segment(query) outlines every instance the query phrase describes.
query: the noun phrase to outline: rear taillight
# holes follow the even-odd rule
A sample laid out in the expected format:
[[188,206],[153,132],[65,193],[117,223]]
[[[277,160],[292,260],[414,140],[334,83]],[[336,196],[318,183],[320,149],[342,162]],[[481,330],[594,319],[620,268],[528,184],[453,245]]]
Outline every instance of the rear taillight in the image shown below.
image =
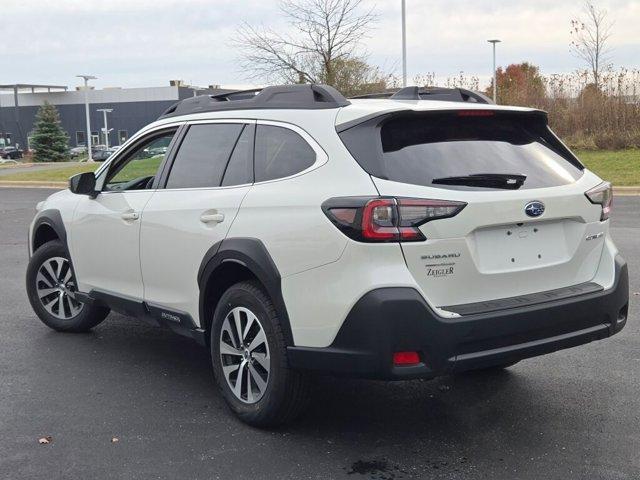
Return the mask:
[[584,193],[591,203],[601,205],[602,211],[600,220],[603,221],[608,219],[612,208],[613,194],[612,187],[609,182],[604,182]]
[[322,208],[327,217],[346,235],[355,240],[365,242],[399,242],[422,241],[426,239],[418,227],[423,224],[432,220],[447,218],[457,215],[467,204],[463,202],[425,199],[383,197],[341,197],[328,200],[322,204]]

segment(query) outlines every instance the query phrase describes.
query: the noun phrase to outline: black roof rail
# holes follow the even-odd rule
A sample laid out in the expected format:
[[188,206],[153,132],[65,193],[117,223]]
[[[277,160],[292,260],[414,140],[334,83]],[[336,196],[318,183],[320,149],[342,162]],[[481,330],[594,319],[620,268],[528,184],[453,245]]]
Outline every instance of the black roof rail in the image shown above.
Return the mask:
[[399,90],[397,89],[392,90],[394,91],[384,92],[380,92],[365,94],[357,95],[349,97],[351,99],[382,99],[389,98],[393,95]]
[[254,89],[238,90],[217,94],[211,96],[211,98],[228,101],[235,100],[250,99],[255,97],[259,93],[264,89],[262,88],[256,88]]
[[203,95],[187,98],[169,107],[159,118],[160,119],[189,114],[216,111],[262,109],[327,109],[338,108],[351,104],[341,93],[331,86],[314,84],[297,84],[295,85],[269,86],[262,89],[255,89],[229,92],[216,95]]
[[357,96],[352,98],[356,99],[387,98],[395,100],[431,100],[493,104],[494,102],[488,97],[481,93],[461,88],[428,87],[424,88],[413,86],[405,87],[394,92],[385,92],[369,94]]

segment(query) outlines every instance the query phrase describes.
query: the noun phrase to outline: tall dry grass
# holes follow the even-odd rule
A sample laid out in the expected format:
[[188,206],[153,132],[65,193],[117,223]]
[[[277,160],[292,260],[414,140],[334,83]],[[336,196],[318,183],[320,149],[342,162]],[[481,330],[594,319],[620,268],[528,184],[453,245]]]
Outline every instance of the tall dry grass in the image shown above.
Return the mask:
[[531,106],[548,111],[550,126],[573,147],[592,149],[616,149],[633,147],[640,148],[640,70],[621,69],[617,71],[606,72],[602,77],[602,82],[599,90],[589,83],[589,75],[582,71],[567,75],[552,75],[544,78],[546,89],[546,95],[533,101]]
[[[572,147],[586,149],[607,149],[640,148],[640,70],[623,68],[606,72],[602,75],[600,88],[596,89],[591,83],[590,76],[585,70],[569,74],[553,74],[530,79],[521,87],[500,90],[499,81],[498,103],[538,108],[548,112],[551,127]],[[479,78],[460,74],[445,80],[445,87],[460,87],[479,90]],[[435,85],[435,74],[418,75],[414,80],[418,85]],[[540,89],[540,78],[544,87]]]

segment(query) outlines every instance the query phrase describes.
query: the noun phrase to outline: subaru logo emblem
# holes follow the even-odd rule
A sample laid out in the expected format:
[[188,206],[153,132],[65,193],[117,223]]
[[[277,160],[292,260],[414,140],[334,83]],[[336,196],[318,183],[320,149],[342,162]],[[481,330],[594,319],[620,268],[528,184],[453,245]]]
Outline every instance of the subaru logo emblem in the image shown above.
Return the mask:
[[525,205],[524,209],[527,216],[532,217],[538,217],[542,215],[545,211],[545,207],[543,203],[539,201],[531,201]]

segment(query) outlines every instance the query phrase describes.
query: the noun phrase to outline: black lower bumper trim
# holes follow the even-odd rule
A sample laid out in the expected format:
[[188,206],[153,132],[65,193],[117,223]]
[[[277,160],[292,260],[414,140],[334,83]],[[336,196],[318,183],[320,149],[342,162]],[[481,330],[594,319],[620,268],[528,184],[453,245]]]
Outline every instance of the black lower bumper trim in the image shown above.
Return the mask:
[[526,295],[517,296],[494,300],[449,306],[442,306],[441,309],[463,315],[470,315],[503,310],[509,308],[524,307],[532,305],[541,304],[554,300],[569,298],[596,292],[604,290],[601,285],[591,282],[587,282],[577,285]]
[[[345,320],[332,345],[326,348],[288,347],[289,362],[293,368],[350,376],[388,379],[427,378],[450,373],[508,363],[605,338],[619,332],[625,326],[628,307],[628,276],[626,262],[618,256],[615,262],[615,283],[607,290],[591,288],[589,293],[581,289],[575,296],[567,297],[563,295],[546,302],[451,318],[439,317],[428,305],[417,291],[411,288],[380,288],[367,293],[355,305]],[[393,353],[399,351],[418,351],[421,361],[418,365],[397,367],[392,364]]]

